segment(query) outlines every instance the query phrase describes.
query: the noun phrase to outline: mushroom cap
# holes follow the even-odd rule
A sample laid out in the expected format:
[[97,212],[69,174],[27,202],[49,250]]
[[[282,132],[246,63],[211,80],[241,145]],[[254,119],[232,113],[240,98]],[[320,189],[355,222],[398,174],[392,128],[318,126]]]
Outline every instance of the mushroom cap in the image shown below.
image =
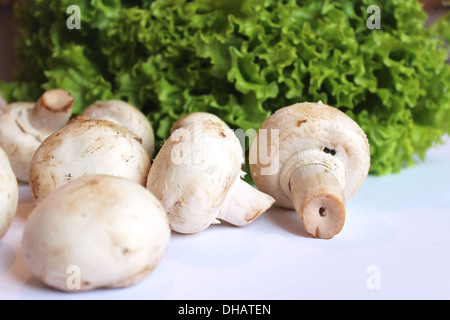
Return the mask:
[[196,122],[175,130],[164,144],[154,160],[148,178],[147,187],[161,202],[168,214],[172,230],[182,233],[195,233],[203,230],[213,223],[218,223],[221,216],[225,211],[231,196],[230,190],[240,178],[240,168],[243,161],[240,143],[232,130],[217,122],[207,120],[200,123]]
[[[357,123],[340,110],[321,103],[312,103],[304,102],[281,108],[265,120],[258,131],[257,138],[262,130],[267,130],[267,143],[273,147],[274,153],[270,158],[274,161],[278,161],[276,173],[267,175],[261,174],[261,168],[267,167],[261,164],[259,160],[254,163],[250,163],[251,174],[258,189],[273,196],[278,205],[285,208],[294,209],[293,203],[280,184],[279,174],[285,163],[294,155],[306,150],[319,150],[333,155],[342,161],[345,171],[345,180],[344,193],[346,200],[350,199],[360,188],[368,174],[370,165],[370,150],[367,136]],[[259,152],[256,138],[249,151],[255,154]],[[277,129],[279,133],[278,139],[272,139],[270,129]]]
[[7,155],[0,147],[0,239],[4,236],[9,228],[17,210],[18,200],[18,185],[17,180],[14,174]]
[[[169,246],[170,230],[166,213],[160,203],[147,189],[136,183],[124,178],[101,175],[90,175],[74,180],[58,189],[37,205],[28,218],[24,231],[22,240],[25,262],[34,275],[49,286],[65,291],[83,291],[106,287],[123,287],[132,285],[140,281],[153,271],[160,262]],[[75,288],[78,279],[80,287]],[[71,278],[72,275],[80,279]]]
[[205,112],[194,112],[189,114],[188,114],[178,119],[173,125],[171,129],[171,133],[177,129],[181,127],[186,127],[190,124],[197,121],[205,121],[210,120],[218,123],[226,127],[228,127],[228,126],[222,119],[215,115],[211,113]]
[[34,199],[36,203],[44,198],[52,191],[67,182],[82,176],[93,174],[101,174],[117,176],[127,178],[145,186],[150,164],[150,158],[142,146],[138,137],[123,127],[109,121],[101,120],[86,119],[81,116],[71,120],[65,127],[48,137],[39,147],[34,154],[30,167],[30,187]]
[[106,101],[97,101],[84,110],[83,115],[87,116],[88,118],[100,120],[107,120],[122,125],[142,139],[142,144],[144,148],[148,153],[151,158],[155,149],[155,141],[153,129],[149,120],[141,111],[131,104],[118,100],[108,100]]
[[0,109],[0,146],[8,155],[14,172],[18,180],[25,182],[29,181],[29,169],[30,163],[35,151],[48,135],[43,134],[32,126],[29,119],[29,115],[33,109],[35,104],[27,102],[16,102],[8,105]]

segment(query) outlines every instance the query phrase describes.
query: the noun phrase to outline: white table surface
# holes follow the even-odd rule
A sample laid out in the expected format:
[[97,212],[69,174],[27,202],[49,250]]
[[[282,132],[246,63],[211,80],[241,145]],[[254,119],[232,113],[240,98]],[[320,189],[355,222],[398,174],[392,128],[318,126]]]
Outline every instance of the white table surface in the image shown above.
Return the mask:
[[173,233],[168,251],[159,266],[142,282],[132,287],[121,289],[105,289],[82,293],[62,293],[46,287],[32,275],[25,265],[20,244],[23,227],[27,217],[34,206],[27,186],[22,186],[18,213],[10,230],[0,242],[0,299],[215,299],[272,299],[279,300],[302,299],[450,299],[450,138],[445,137],[446,144],[429,150],[426,161],[404,170],[400,173],[381,177],[369,176],[362,188],[347,204],[347,218],[343,230],[331,240],[314,239],[307,236],[298,216],[292,211],[273,208],[246,227],[237,228],[227,224],[215,225],[200,233],[192,235],[184,235]]

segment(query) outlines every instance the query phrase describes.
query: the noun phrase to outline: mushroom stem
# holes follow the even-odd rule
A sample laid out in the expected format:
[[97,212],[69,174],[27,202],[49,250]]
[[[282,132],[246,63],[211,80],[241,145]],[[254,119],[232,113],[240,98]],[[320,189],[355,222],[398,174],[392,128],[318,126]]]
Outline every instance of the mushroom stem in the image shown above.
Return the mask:
[[345,197],[344,193],[345,179],[345,170],[341,161],[333,156],[317,150],[301,152],[293,157],[284,166],[280,178],[280,182],[283,189],[291,198],[295,209],[302,219],[305,229],[311,236],[325,239],[329,239],[341,231],[345,220]]
[[230,201],[223,215],[220,219],[237,226],[243,226],[250,223],[260,215],[271,207],[275,201],[272,197],[258,190],[243,180],[239,179],[232,188]]
[[46,130],[53,132],[60,129],[65,126],[71,115],[74,99],[67,90],[55,89],[47,91],[40,97],[30,115],[30,121],[33,126],[39,130]]
[[325,239],[329,239],[341,231],[345,220],[345,199],[343,190],[335,176],[326,169],[326,167],[318,165],[307,165],[295,171],[290,181],[291,187],[291,196],[296,211],[300,216],[303,222],[305,229],[311,236]]

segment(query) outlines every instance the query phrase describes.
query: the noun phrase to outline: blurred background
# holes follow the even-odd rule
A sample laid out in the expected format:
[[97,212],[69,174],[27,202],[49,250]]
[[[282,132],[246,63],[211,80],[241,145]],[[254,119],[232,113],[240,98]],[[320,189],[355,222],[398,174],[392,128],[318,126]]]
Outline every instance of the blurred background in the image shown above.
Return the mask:
[[10,0],[0,0],[0,80],[6,81],[11,80],[12,76],[12,71],[14,68],[15,55],[13,45],[15,33],[16,33],[13,26],[12,1]]
[[[14,0],[0,0],[0,81],[8,81],[12,80],[13,72],[15,66],[14,39],[16,32],[14,28],[13,9],[12,9]],[[429,17],[428,23],[431,23],[450,9],[450,0],[421,0],[424,6],[424,10],[428,13]]]

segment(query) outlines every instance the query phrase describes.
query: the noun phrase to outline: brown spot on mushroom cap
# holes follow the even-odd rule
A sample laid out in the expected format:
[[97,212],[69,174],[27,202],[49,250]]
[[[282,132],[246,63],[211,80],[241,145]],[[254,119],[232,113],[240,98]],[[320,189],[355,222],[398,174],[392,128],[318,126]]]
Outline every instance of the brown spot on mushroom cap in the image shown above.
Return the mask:
[[298,120],[297,122],[297,126],[300,127],[303,123],[307,122],[307,120]]
[[227,138],[226,131],[230,131],[229,127],[223,125],[225,124],[222,123],[211,119],[201,120],[202,129],[203,127],[203,132],[206,132],[210,130],[217,133],[220,137]]
[[84,115],[80,115],[73,117],[67,124],[69,125],[70,124],[83,121],[89,120],[91,119]]

